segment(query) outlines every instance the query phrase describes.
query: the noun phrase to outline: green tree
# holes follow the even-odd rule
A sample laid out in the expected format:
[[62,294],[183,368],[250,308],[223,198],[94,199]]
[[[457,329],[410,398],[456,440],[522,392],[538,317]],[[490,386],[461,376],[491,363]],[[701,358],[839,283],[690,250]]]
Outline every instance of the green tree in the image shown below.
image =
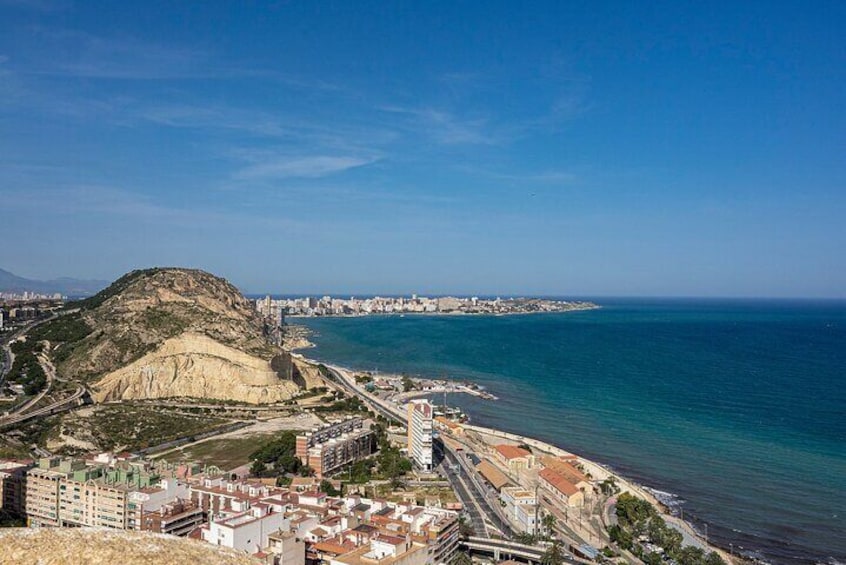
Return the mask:
[[723,559],[719,554],[714,551],[710,551],[705,558],[705,565],[727,565]]
[[404,375],[402,378],[402,385],[405,393],[415,389],[415,385],[413,381],[407,376]]
[[473,562],[472,559],[468,553],[461,551],[457,551],[450,561],[450,565],[472,565]]
[[661,554],[657,552],[650,552],[643,557],[644,565],[661,565],[663,561],[663,558]]
[[267,466],[263,461],[259,460],[254,460],[250,468],[250,473],[254,476],[258,477],[262,477],[267,471]]
[[627,550],[631,550],[633,545],[633,537],[630,532],[619,525],[612,525],[608,530],[611,541],[617,544],[621,548]]
[[320,491],[325,493],[330,496],[339,496],[342,492],[336,489],[330,481],[323,479],[320,484]]
[[472,526],[464,515],[461,515],[459,519],[459,535],[463,538],[467,538],[476,534]]
[[541,565],[563,565],[565,558],[560,542],[556,539],[549,548],[545,551],[541,557]]
[[600,488],[601,492],[607,496],[611,496],[620,492],[620,488],[616,483],[616,479],[612,476],[610,476],[600,483]]
[[533,545],[537,542],[537,538],[533,535],[526,532],[519,532],[515,537],[515,541],[527,545]]
[[553,515],[548,513],[542,518],[541,522],[542,528],[546,537],[551,539],[554,535],[554,529],[557,523],[557,518]]

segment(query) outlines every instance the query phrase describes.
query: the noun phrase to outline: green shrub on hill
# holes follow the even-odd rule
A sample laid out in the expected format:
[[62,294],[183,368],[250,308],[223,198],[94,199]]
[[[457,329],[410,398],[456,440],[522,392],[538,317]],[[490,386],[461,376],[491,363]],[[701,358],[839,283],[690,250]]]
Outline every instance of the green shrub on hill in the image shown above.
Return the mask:
[[82,310],[91,310],[97,308],[110,298],[119,294],[125,290],[136,280],[141,277],[150,274],[154,274],[162,269],[152,268],[132,271],[119,278],[105,289],[90,297],[80,300],[68,302],[64,308],[69,310],[78,308]]

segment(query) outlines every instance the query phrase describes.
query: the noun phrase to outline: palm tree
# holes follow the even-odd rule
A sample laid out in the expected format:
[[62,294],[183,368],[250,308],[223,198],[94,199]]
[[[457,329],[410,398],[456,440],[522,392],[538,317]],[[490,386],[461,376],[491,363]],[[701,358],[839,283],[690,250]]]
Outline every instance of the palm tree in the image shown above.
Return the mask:
[[559,541],[555,540],[551,546],[545,551],[541,558],[541,565],[564,565],[564,555]]
[[541,523],[542,529],[545,533],[548,538],[552,538],[557,520],[555,516],[549,513],[547,513],[542,519]]
[[450,562],[450,565],[472,565],[472,559],[468,553],[461,551],[457,551],[453,557]]

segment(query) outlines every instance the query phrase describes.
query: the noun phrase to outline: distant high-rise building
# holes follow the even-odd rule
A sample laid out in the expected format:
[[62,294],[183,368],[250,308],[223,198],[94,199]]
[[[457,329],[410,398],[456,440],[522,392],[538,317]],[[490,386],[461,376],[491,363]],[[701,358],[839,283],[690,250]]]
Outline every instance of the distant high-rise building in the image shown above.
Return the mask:
[[408,414],[408,453],[413,462],[421,469],[425,471],[431,471],[433,466],[432,436],[433,432],[433,405],[427,400],[421,400],[411,400],[407,406]]

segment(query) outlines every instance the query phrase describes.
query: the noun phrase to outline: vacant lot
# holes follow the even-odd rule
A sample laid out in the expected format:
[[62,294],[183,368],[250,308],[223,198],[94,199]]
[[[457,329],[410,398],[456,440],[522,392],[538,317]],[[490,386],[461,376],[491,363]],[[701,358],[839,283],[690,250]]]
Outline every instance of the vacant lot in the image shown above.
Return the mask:
[[249,462],[249,456],[266,442],[272,440],[275,434],[261,434],[248,437],[239,437],[220,439],[211,439],[177,449],[157,456],[171,462],[182,461],[195,461],[208,464],[213,464],[224,470],[230,470]]
[[77,440],[89,442],[104,450],[116,450],[125,449],[131,451],[154,446],[175,439],[205,432],[228,423],[229,420],[210,416],[187,414],[154,407],[124,405],[110,405],[76,412],[64,419],[61,432],[63,436],[68,436]]

